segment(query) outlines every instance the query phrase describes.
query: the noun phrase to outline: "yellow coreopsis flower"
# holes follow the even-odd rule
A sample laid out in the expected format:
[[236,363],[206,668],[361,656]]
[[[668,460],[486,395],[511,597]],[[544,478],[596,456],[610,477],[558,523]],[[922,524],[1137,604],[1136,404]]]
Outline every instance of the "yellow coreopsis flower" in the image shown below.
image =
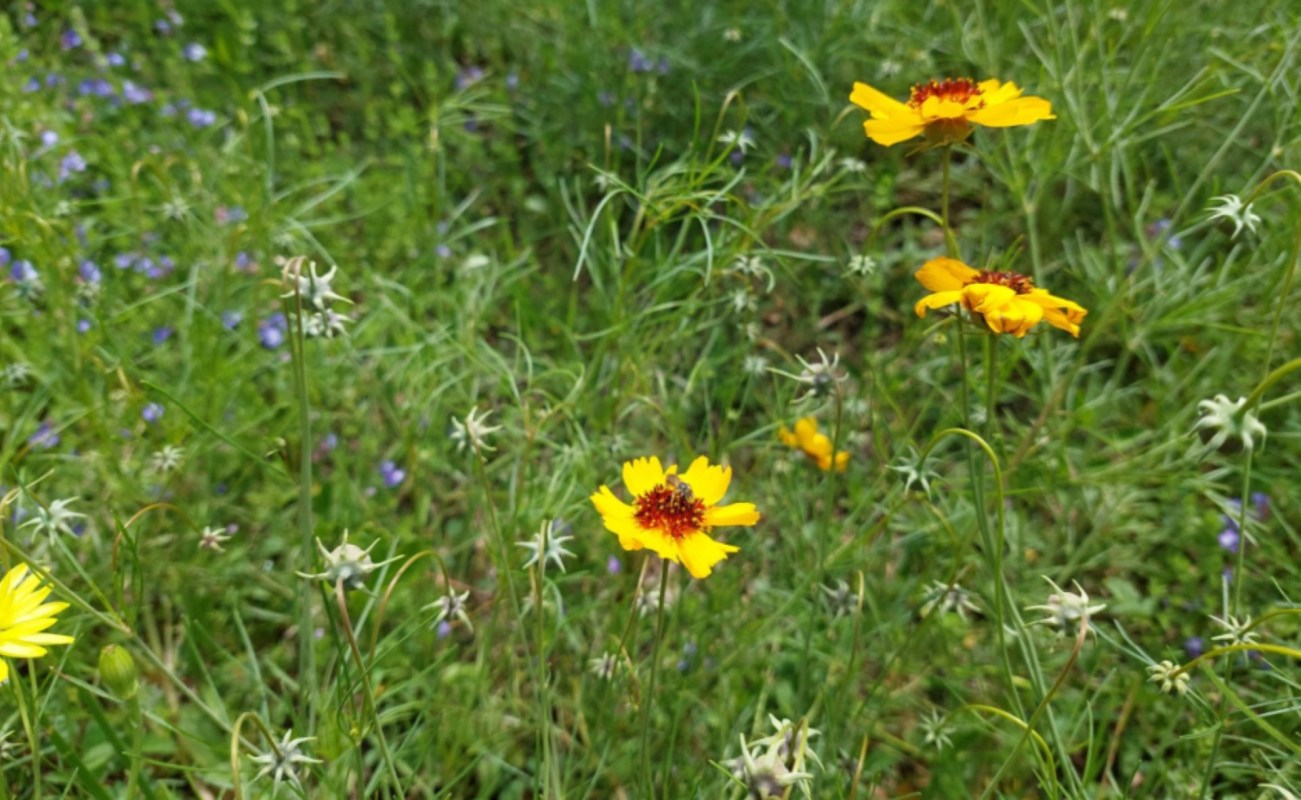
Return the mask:
[[850,97],[851,102],[869,111],[872,118],[864,123],[866,135],[881,145],[889,146],[923,135],[933,144],[938,145],[963,141],[970,133],[972,124],[993,127],[1020,126],[1054,118],[1049,100],[1034,96],[1022,97],[1022,90],[1013,83],[990,79],[978,83],[968,78],[952,78],[913,86],[907,103],[901,102],[862,82],[856,82]]
[[708,532],[716,526],[753,526],[761,517],[753,503],[718,505],[729,487],[732,473],[730,467],[711,466],[704,455],[695,459],[684,473],[678,475],[676,464],[664,470],[658,458],[653,456],[623,463],[623,483],[633,497],[632,504],[624,503],[604,484],[590,498],[603,519],[605,528],[618,535],[621,546],[627,550],[650,549],[663,558],[682,564],[694,578],[708,577],[714,565],[740,548],[711,539]]
[[958,260],[944,257],[929,260],[914,276],[933,293],[915,304],[915,313],[924,317],[927,310],[958,304],[981,316],[994,333],[1009,333],[1021,338],[1040,321],[1044,321],[1078,338],[1081,322],[1088,310],[1072,301],[1054,296],[1046,290],[1034,287],[1032,278],[1016,273],[974,269]]
[[[43,632],[57,622],[55,616],[69,606],[64,602],[43,603],[52,590],[48,587],[42,587],[39,581],[31,576],[27,564],[18,564],[0,579],[0,657],[32,659],[46,655],[45,646],[70,644],[74,640],[70,636]],[[0,658],[0,684],[9,679],[9,666]]]
[[845,471],[850,457],[849,452],[841,451],[832,456],[833,444],[828,435],[818,432],[818,422],[813,417],[803,417],[796,422],[793,431],[784,426],[779,429],[778,436],[783,443],[790,447],[799,449],[823,471],[829,471],[833,467],[839,472]]

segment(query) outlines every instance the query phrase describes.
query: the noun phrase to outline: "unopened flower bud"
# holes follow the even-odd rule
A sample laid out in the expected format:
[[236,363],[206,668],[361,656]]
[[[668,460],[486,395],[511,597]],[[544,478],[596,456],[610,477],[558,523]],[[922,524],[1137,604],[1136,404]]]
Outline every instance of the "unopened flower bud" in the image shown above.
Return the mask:
[[130,700],[138,693],[139,685],[137,668],[134,659],[128,650],[120,645],[111,644],[104,647],[99,654],[98,667],[102,684],[121,700]]

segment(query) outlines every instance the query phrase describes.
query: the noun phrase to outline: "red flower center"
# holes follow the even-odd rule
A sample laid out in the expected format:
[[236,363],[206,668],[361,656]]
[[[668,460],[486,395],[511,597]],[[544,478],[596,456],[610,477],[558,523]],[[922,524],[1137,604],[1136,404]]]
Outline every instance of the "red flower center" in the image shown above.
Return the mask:
[[676,488],[667,483],[658,485],[646,493],[636,498],[634,518],[643,529],[656,529],[676,540],[702,530],[705,510],[704,502],[694,497],[685,483],[678,482]]
[[1032,278],[1013,272],[1004,272],[983,270],[967,284],[976,283],[999,285],[1011,288],[1018,294],[1026,294],[1032,291],[1034,287]]
[[[914,85],[911,89],[909,103],[913,108],[920,109],[924,102],[931,97],[952,101],[964,105],[973,98],[981,96],[982,92],[975,81],[967,78],[951,78],[938,81],[932,80],[928,83]],[[985,103],[982,99],[978,107],[983,108]]]

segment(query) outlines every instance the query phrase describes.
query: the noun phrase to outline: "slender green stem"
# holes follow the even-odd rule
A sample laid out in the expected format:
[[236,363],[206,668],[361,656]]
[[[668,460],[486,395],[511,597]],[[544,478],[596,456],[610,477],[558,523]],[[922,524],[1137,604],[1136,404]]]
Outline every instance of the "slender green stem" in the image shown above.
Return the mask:
[[537,560],[533,574],[533,612],[535,616],[536,659],[535,683],[537,695],[538,729],[542,754],[541,787],[543,798],[562,796],[556,779],[551,728],[551,705],[545,641],[545,617],[543,603],[547,543],[550,536],[550,524],[543,521]]
[[342,579],[335,584],[335,595],[340,615],[340,622],[351,653],[354,659],[362,685],[364,707],[369,714],[382,758],[388,770],[393,796],[400,797],[404,795],[394,759],[386,739],[374,700],[375,694],[370,678],[369,669],[363,657],[355,635],[347,605]]
[[1250,500],[1250,488],[1254,449],[1246,449],[1246,461],[1243,471],[1238,524],[1238,543],[1233,578],[1233,598],[1231,615],[1236,618],[1241,615],[1241,601],[1242,587],[1245,581],[1243,571],[1248,540],[1248,512]]
[[945,145],[942,150],[942,180],[941,213],[942,223],[946,233],[946,239],[950,244],[950,257],[960,258],[952,244],[952,239],[947,236],[951,228],[950,222],[951,165],[952,153],[952,145]]
[[[310,405],[308,396],[302,299],[300,289],[301,281],[294,278],[295,325],[291,353],[294,363],[295,387],[299,421],[299,462],[298,521],[300,540],[298,558],[299,570],[310,573],[310,566],[314,558],[312,506],[312,451]],[[299,660],[298,678],[303,688],[300,698],[303,717],[309,721],[308,727],[312,728],[317,697],[315,666],[315,640],[313,636],[312,589],[308,581],[299,581],[297,585]],[[299,261],[298,269],[303,270],[303,262]]]
[[661,577],[658,596],[656,630],[651,653],[651,670],[647,691],[642,703],[642,742],[641,746],[642,764],[642,797],[649,798],[654,796],[651,765],[650,740],[651,711],[654,702],[659,663],[659,652],[663,637],[666,617],[665,608],[669,568],[668,562],[661,562]]
[[130,759],[130,767],[128,777],[127,798],[133,798],[137,796],[142,759],[143,729],[144,725],[138,692],[127,701],[128,710],[132,723],[132,735]]

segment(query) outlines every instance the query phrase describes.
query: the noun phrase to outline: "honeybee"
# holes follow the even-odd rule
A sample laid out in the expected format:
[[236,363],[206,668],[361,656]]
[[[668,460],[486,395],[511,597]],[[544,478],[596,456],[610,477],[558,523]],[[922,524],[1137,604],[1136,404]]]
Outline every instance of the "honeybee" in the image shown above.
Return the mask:
[[670,474],[666,476],[666,484],[673,489],[679,498],[687,502],[694,502],[694,495],[689,485],[683,481],[675,474]]

